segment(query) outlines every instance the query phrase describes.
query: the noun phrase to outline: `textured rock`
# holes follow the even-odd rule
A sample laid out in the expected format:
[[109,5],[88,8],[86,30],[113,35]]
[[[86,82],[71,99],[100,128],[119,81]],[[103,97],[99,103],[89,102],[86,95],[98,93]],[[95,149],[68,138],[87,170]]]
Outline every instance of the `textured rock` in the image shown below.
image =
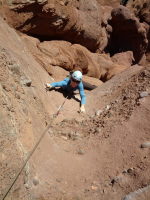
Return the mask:
[[84,75],[83,77],[83,81],[87,83],[91,83],[90,84],[97,87],[103,84],[103,82],[95,78]]
[[[43,58],[45,53],[45,56],[48,55],[48,58],[46,59],[42,59],[42,62],[48,61],[50,65],[55,66],[59,66],[69,71],[75,70],[79,70],[83,72],[83,74],[85,74],[92,77],[98,78],[104,81],[105,81],[111,78],[111,77],[127,68],[129,66],[119,65],[112,62],[110,57],[104,54],[97,54],[92,53],[86,49],[86,48],[76,44],[71,46],[71,44],[66,42],[60,41],[56,41],[52,42],[48,42],[40,43],[38,46],[41,52],[43,52]],[[45,66],[50,66],[47,64],[45,64]]]
[[15,9],[15,10],[23,8],[28,6],[33,5],[37,3],[38,4],[44,4],[48,2],[48,0],[6,0],[7,4],[9,5],[11,9]]
[[141,21],[144,21],[148,23],[149,25],[150,23],[150,1],[148,0],[130,0],[129,2],[128,0],[127,7],[128,8],[133,12],[134,12],[135,15],[141,19]]
[[[71,1],[60,1],[56,0],[50,1],[37,1],[33,0],[29,1],[18,0],[17,3],[14,1],[9,2],[9,9],[11,9],[11,17],[8,16],[7,11],[5,14],[10,19],[7,19],[15,28],[23,32],[30,34],[35,35],[42,39],[42,38],[57,39],[61,39],[69,41],[73,43],[78,43],[84,46],[93,51],[97,50],[101,44],[100,45],[101,29],[101,22],[102,14],[101,9],[99,5],[96,0],[91,1],[87,0],[77,1],[79,0]],[[106,46],[107,43],[101,45]],[[104,33],[102,37],[105,37]]]
[[118,64],[127,66],[131,66],[133,63],[134,62],[133,53],[132,51],[128,51],[126,52],[118,53],[111,57],[112,61]]
[[[26,36],[22,36],[22,37],[25,41],[33,55],[34,55],[36,59],[48,72],[51,76],[52,74],[55,79],[57,77],[57,73],[61,74],[62,72],[62,78],[68,74],[67,72],[63,70],[64,69],[70,71],[75,70],[80,70],[86,75],[100,79],[103,81],[105,81],[109,79],[118,73],[128,68],[128,66],[122,65],[112,62],[112,61],[109,55],[104,54],[92,53],[87,49],[81,45],[77,44],[72,45],[71,43],[64,41],[49,41],[41,42],[41,43],[35,39],[33,41],[32,37]],[[58,69],[60,68],[58,67],[64,68],[62,69]]]
[[[140,73],[143,69],[143,67],[139,66],[133,67],[135,66],[133,66],[122,72],[108,81],[104,84],[92,91],[90,93],[88,96],[88,100],[86,108],[87,112],[89,112],[91,116],[94,112],[95,115],[95,106],[99,104],[99,108],[102,109],[106,107],[108,105],[110,105],[110,95],[111,97],[111,102],[115,101],[121,93],[123,88],[122,89],[121,85],[127,85],[133,76],[134,76]],[[90,106],[90,111],[89,109]]]
[[36,187],[39,183],[39,181],[38,177],[35,176],[32,181],[33,181],[33,183]]
[[150,142],[146,142],[142,144],[141,143],[141,148],[150,148]]
[[144,91],[140,93],[140,98],[143,98],[149,96],[149,93],[146,91]]
[[142,188],[136,191],[129,194],[125,197],[124,198],[123,200],[148,200],[150,196],[150,186],[146,186],[148,187]]
[[138,19],[130,12],[130,10],[123,6],[119,6],[119,7],[112,10],[112,18],[110,21],[110,25],[111,25],[113,29],[113,33],[111,36],[110,51],[114,54],[119,52],[132,51],[133,51],[133,55],[136,63],[140,62],[147,49],[148,42],[147,37],[147,32],[145,28],[142,23],[140,23]]
[[[44,122],[46,118],[47,108],[44,108],[44,98],[46,97],[45,92],[42,90],[43,88],[42,80],[48,79],[48,75],[35,60],[33,56],[28,52],[26,47],[22,41],[17,33],[5,23],[5,21],[0,18],[0,86],[0,140],[1,152],[4,156],[2,158],[0,174],[0,198],[2,198],[2,194],[4,194],[10,185],[18,171],[22,165],[24,160],[26,159],[26,155],[30,152],[32,148],[36,138],[41,134],[41,130],[46,126],[40,122]],[[10,198],[15,199],[20,199],[25,200],[29,199],[28,194],[25,193],[24,180],[24,176],[27,171],[25,170],[19,178],[12,190]],[[32,77],[32,80],[38,89],[36,91],[35,89],[22,86],[21,81],[21,77],[26,77],[29,81],[29,77]],[[17,191],[19,190],[22,194],[22,197],[18,197]],[[30,173],[30,165],[27,165]],[[45,77],[41,78],[43,73]],[[42,101],[42,96],[45,96],[43,99]],[[34,97],[36,97],[36,102],[34,98]],[[35,124],[31,123],[34,121]]]
[[141,1],[137,0],[130,0],[129,2],[128,0],[127,8],[129,8],[135,15],[136,16],[140,19],[141,22],[145,22],[148,26],[147,27],[147,35],[149,43],[148,47],[148,51],[150,51],[150,1],[148,0],[139,0]]
[[112,19],[111,18],[111,15],[112,7],[108,6],[101,6],[102,19],[100,20],[102,21],[101,24],[102,28],[101,26],[101,31],[99,39],[99,47],[97,51],[97,52],[101,52],[100,53],[104,51],[107,46],[109,41],[110,35],[112,32],[112,27],[108,24],[108,20]]
[[120,0],[106,0],[108,1],[104,0],[97,0],[101,5],[106,6],[110,6],[115,7],[119,6],[120,2]]

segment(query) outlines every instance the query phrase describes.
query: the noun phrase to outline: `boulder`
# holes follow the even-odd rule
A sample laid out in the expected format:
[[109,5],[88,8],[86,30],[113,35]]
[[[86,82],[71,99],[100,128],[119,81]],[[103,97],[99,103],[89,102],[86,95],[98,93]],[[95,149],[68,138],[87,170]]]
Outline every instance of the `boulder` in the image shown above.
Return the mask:
[[139,63],[145,53],[147,49],[148,42],[147,37],[147,32],[145,28],[142,23],[139,22],[138,18],[137,18],[131,13],[129,9],[125,7],[120,5],[120,6],[112,10],[112,18],[110,21],[110,26],[111,24],[113,30],[113,34],[111,35],[111,39],[109,51],[113,54],[128,51],[133,51],[133,55],[135,60],[135,63]]
[[131,66],[133,63],[134,62],[133,53],[132,51],[128,51],[126,52],[118,53],[111,57],[112,61],[118,64],[127,66]]
[[[94,87],[93,88],[93,89],[103,84],[103,82],[102,81],[95,78],[84,75],[83,78],[83,82],[85,82],[87,86],[88,84]],[[85,84],[84,85],[85,87]],[[91,86],[91,88],[92,88],[92,87]]]
[[143,188],[141,188],[133,192],[132,192],[123,198],[123,200],[148,200],[150,196],[150,185],[147,186]]
[[107,46],[109,41],[110,35],[112,32],[112,28],[108,23],[108,22],[111,18],[111,15],[112,7],[108,6],[101,6],[102,18],[101,27],[101,31],[99,39],[99,47],[96,52],[102,53],[103,52],[104,52]]
[[[49,74],[56,77],[55,75],[57,74],[55,68],[61,67],[67,71],[79,70],[84,74],[90,77],[98,78],[99,79],[103,81],[106,81],[118,73],[119,73],[129,67],[126,65],[120,65],[112,61],[109,55],[104,54],[92,53],[86,48],[78,44],[76,44],[72,45],[71,43],[64,41],[47,41],[39,43],[39,42],[31,37],[27,36],[23,36],[22,38],[26,41],[27,42],[26,43],[38,62],[44,67]],[[33,44],[35,48],[31,47],[31,43]]]
[[136,0],[132,1],[134,0],[130,0],[129,2],[128,0],[127,7],[128,9],[135,14],[135,16],[139,18],[141,22],[143,22],[147,24],[147,35],[149,43],[148,46],[148,51],[150,51],[150,1],[148,0],[139,0],[141,1]]

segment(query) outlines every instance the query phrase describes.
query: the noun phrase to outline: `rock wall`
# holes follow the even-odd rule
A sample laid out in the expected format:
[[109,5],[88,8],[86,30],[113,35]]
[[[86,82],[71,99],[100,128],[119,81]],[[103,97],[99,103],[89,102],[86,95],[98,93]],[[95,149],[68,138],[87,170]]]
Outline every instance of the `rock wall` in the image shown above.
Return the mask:
[[101,33],[101,21],[102,15],[100,7],[96,0],[91,1],[87,0],[77,1],[68,1],[64,0],[58,1],[59,0],[47,1],[24,1],[10,1],[6,8],[9,9],[11,13],[11,19],[6,13],[9,23],[18,30],[31,35],[35,35],[42,39],[62,39],[74,43],[78,43],[86,47],[92,51],[95,51],[101,45],[99,40]]
[[[0,198],[4,194],[14,179],[14,178],[20,169],[29,152],[33,147],[38,138],[45,127],[46,122],[49,118],[47,113],[45,93],[43,89],[43,84],[46,79],[50,79],[44,69],[35,61],[33,57],[29,52],[17,33],[11,28],[0,18],[0,111],[0,155],[1,165],[0,176]],[[21,175],[18,181],[13,188],[9,194],[12,199],[21,199],[25,200],[29,199],[28,192],[31,189],[26,189],[28,182],[30,176],[32,172],[32,165],[28,163],[28,164]],[[21,191],[21,197],[19,192],[17,191]]]
[[143,59],[147,50],[149,44],[148,43],[150,33],[149,28],[149,2],[142,1],[139,6],[137,1],[129,1],[127,5],[128,8],[119,5],[120,1],[108,1],[107,3],[103,1],[75,0],[69,1],[65,0],[57,1],[59,0],[47,1],[49,0],[37,1],[34,0],[30,1],[14,0],[12,1],[7,1],[2,4],[0,11],[1,14],[6,21],[16,29],[20,31],[38,38],[42,41],[51,40],[63,40],[68,41],[74,44],[79,44],[89,49],[90,51],[100,53],[108,52],[112,55],[127,51],[133,51],[133,55],[136,63],[140,63]]
[[149,29],[150,23],[150,1],[148,0],[139,0],[141,1],[137,0],[133,1],[134,0],[130,0],[129,2],[128,0],[127,8],[129,8],[135,15],[135,16],[139,18],[141,22],[144,22],[146,27],[147,27],[147,37],[149,42],[148,47],[148,51],[150,51],[150,27]]
[[82,71],[83,74],[88,76],[97,78],[103,81],[109,80],[110,78],[124,70],[130,66],[131,66],[132,62],[132,58],[130,58],[130,63],[129,65],[127,59],[132,56],[127,55],[125,59],[124,57],[124,63],[118,62],[113,62],[110,57],[110,56],[105,54],[91,53],[89,50],[82,46],[77,44],[72,44],[68,42],[64,41],[47,41],[41,42],[38,40],[28,36],[23,35],[22,37],[28,46],[28,47],[39,63],[45,68],[47,72],[51,75],[55,74],[55,68],[60,67],[68,71],[78,70]]
[[145,30],[144,24],[140,23],[138,19],[125,7],[124,6],[120,6],[112,10],[112,18],[110,21],[110,25],[112,26],[113,30],[111,37],[110,46],[110,47],[109,51],[113,53],[114,54],[118,52],[133,51],[134,59],[135,59],[135,63],[139,63],[145,53],[147,49],[148,44],[147,35],[146,28]]
[[120,0],[106,0],[108,1],[104,0],[97,0],[97,1],[100,5],[107,6],[115,7],[119,6],[120,2]]

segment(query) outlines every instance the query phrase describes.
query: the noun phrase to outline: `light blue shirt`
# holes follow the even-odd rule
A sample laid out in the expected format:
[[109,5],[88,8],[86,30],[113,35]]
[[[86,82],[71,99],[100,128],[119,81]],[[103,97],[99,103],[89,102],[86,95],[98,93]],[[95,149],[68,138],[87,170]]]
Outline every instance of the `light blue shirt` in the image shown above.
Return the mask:
[[76,86],[78,87],[73,88],[70,86],[70,82],[71,82],[70,78],[65,78],[63,81],[51,83],[51,86],[54,87],[61,87],[67,90],[68,91],[74,91],[78,89],[80,94],[81,100],[81,105],[86,103],[86,98],[83,85],[82,81]]

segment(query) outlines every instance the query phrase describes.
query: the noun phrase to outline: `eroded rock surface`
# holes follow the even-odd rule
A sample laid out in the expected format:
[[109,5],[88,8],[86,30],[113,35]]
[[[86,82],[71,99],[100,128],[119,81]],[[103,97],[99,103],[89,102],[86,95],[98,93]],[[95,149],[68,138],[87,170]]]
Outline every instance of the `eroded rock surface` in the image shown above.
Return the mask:
[[57,39],[61,39],[69,41],[73,43],[78,43],[84,46],[93,51],[99,48],[100,44],[99,40],[101,35],[101,21],[102,15],[100,7],[96,0],[90,1],[86,0],[78,1],[68,1],[64,0],[60,1],[56,0],[50,1],[28,1],[28,3],[24,3],[21,0],[16,3],[13,0],[9,5],[10,12],[12,13],[13,19],[10,19],[7,14],[8,20],[16,29],[28,34],[35,35],[42,39],[42,38]]
[[113,55],[117,53],[128,51],[133,51],[133,55],[135,60],[134,63],[138,63],[142,60],[143,64],[144,55],[148,47],[148,40],[150,39],[149,22],[149,1],[139,3],[137,0],[126,5],[128,8],[119,5],[119,1],[106,2],[102,1],[88,1],[90,0],[79,1],[75,0],[71,1],[64,0],[60,1],[56,0],[50,1],[46,0],[40,1],[20,1],[11,1],[3,3],[1,14],[6,21],[18,30],[33,36],[38,37],[41,41],[48,40],[63,40],[68,41],[74,44],[79,44],[87,48],[91,51],[100,53],[109,52]]
[[[1,198],[12,183],[16,175],[19,171],[28,153],[32,148],[35,142],[35,135],[38,137],[45,125],[46,118],[48,119],[47,112],[43,102],[44,100],[40,94],[43,90],[43,85],[41,81],[42,78],[41,73],[45,74],[45,78],[43,78],[43,82],[48,77],[46,73],[34,59],[32,55],[28,52],[26,47],[21,40],[18,34],[11,28],[0,18],[0,87],[0,110],[1,108],[0,117],[0,157],[1,161],[0,168],[1,166],[0,175],[0,196]],[[18,182],[14,187],[11,193],[11,198],[20,199],[19,195],[17,191],[20,190],[22,194],[21,199],[28,199],[28,193],[24,184],[25,180],[28,181],[28,176],[32,169],[28,163]],[[24,84],[24,83],[32,80],[31,86]],[[36,85],[36,88],[41,85],[41,89],[36,90],[32,85]],[[38,73],[40,78],[39,77],[37,81]],[[31,70],[30,65],[32,65],[32,69]]]
[[131,51],[133,51],[134,58],[136,63],[140,62],[147,49],[148,43],[147,36],[147,32],[145,28],[142,23],[140,23],[138,19],[125,7],[123,6],[119,6],[119,7],[112,10],[112,18],[110,22],[111,25],[113,29],[113,32],[111,36],[110,49],[110,51],[114,54],[118,52]]
[[147,29],[147,35],[149,43],[148,46],[148,51],[150,51],[150,1],[148,0],[139,0],[141,1],[137,0],[133,1],[134,0],[130,0],[129,2],[128,0],[127,6],[131,11],[132,12],[139,18],[141,22],[144,22]]
[[[77,44],[72,45],[71,43],[64,41],[46,41],[41,43],[37,40],[35,39],[34,41],[31,37],[23,36],[22,36],[28,45],[29,48],[37,60],[48,72],[51,75],[55,73],[55,67],[59,66],[60,67],[68,71],[76,70],[80,70],[86,75],[100,79],[104,81],[108,80],[115,75],[128,68],[129,64],[126,65],[118,64],[112,61],[109,55],[104,54],[92,53],[89,50],[82,46]],[[34,46],[34,49],[31,45],[31,42]]]

